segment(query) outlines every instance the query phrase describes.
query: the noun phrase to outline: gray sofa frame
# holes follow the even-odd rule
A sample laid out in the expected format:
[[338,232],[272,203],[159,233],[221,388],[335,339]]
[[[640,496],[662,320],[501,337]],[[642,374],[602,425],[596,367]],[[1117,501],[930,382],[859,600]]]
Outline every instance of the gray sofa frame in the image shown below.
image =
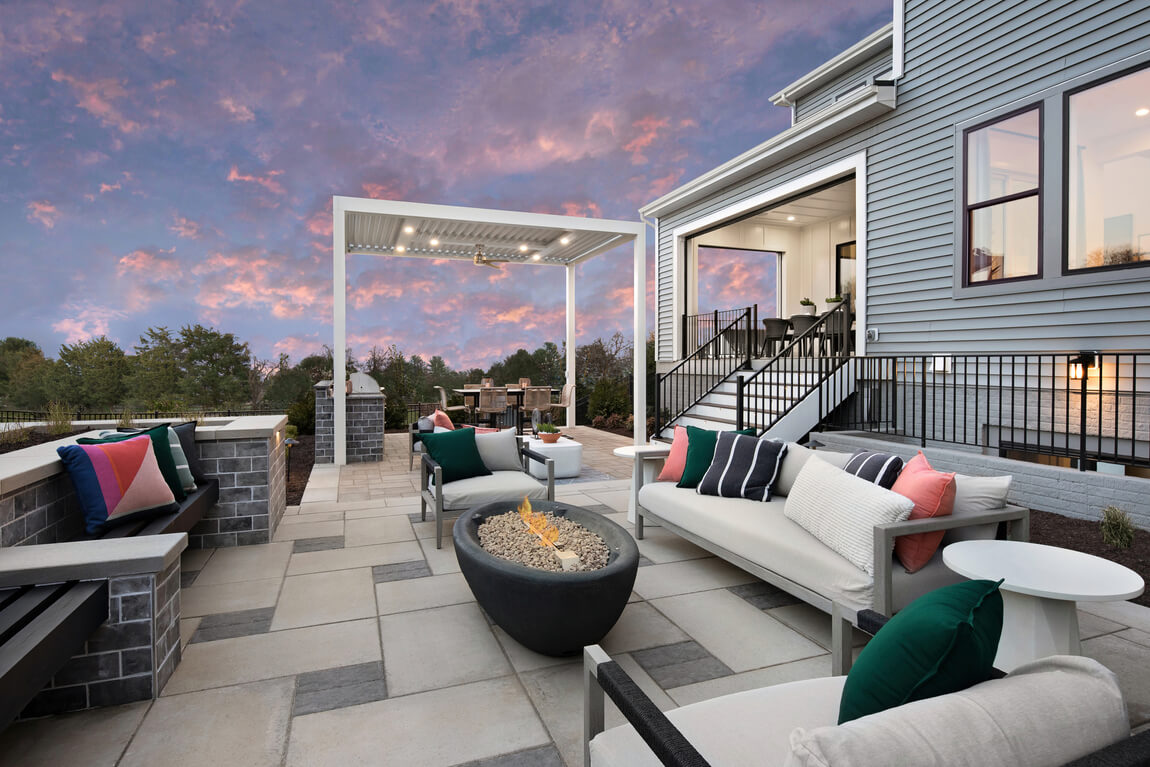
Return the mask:
[[[636,513],[635,538],[642,541],[644,535],[644,521],[649,519],[700,547],[830,615],[832,619],[832,674],[840,675],[848,673],[852,661],[851,642],[852,634],[851,627],[857,625],[855,612],[835,603],[829,598],[724,548],[706,538],[665,520],[655,511],[645,508],[638,501],[638,493],[643,484],[643,471],[638,471],[635,480]],[[895,538],[899,536],[995,523],[1009,523],[1007,538],[1024,541],[1029,540],[1029,509],[1007,504],[1003,508],[977,513],[920,519],[877,525],[874,529],[874,611],[889,617],[893,612],[893,597],[891,559]],[[665,456],[654,456],[643,460],[662,460]]]

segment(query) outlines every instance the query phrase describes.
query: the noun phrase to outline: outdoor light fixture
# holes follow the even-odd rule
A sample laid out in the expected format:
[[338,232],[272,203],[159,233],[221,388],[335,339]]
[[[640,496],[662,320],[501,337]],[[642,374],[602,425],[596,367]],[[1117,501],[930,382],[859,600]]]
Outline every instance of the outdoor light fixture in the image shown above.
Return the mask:
[[532,260],[534,261],[538,261],[542,258],[540,253],[534,253],[532,256]]
[[409,225],[408,225],[404,227],[404,232],[408,234],[413,234],[415,230],[413,226]]
[[528,245],[524,244],[520,244],[519,247],[519,251],[522,252],[526,252],[528,249]]
[[439,240],[435,238],[432,238],[429,242],[429,246],[435,247],[439,245]]
[[402,253],[406,251],[406,247],[402,245],[397,245],[395,249],[396,251],[397,252]]
[[1070,369],[1070,377],[1074,380],[1082,380],[1088,377],[1091,370],[1097,372],[1099,368],[1097,356],[1095,352],[1081,352],[1069,361]]
[[566,245],[570,243],[570,237],[566,236],[562,237],[561,237],[559,241],[561,245]]
[[290,480],[291,471],[290,452],[292,447],[299,444],[299,441],[293,438],[284,439],[284,443],[286,452],[285,459],[287,466],[287,479]]
[[1136,110],[1135,115],[1138,117],[1144,117],[1150,114],[1150,108],[1143,107]]
[[794,215],[788,215],[786,219],[788,222],[792,222],[796,220]]

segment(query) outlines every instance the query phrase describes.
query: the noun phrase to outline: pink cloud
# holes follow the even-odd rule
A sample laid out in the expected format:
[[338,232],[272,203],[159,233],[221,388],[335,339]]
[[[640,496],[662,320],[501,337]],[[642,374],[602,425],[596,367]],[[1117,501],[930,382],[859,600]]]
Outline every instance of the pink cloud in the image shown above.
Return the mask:
[[39,223],[47,229],[54,228],[55,223],[60,214],[56,207],[51,203],[47,201],[34,201],[27,204],[28,211],[27,220]]
[[121,188],[121,184],[117,182],[113,184],[101,183],[99,189],[100,194],[102,194],[122,189]]
[[54,71],[51,76],[53,81],[66,83],[70,86],[77,98],[77,105],[94,116],[104,125],[113,127],[124,133],[133,133],[141,129],[141,124],[127,117],[115,103],[125,100],[129,94],[122,82],[113,78],[105,78],[87,81],[60,71]]
[[656,140],[660,129],[666,127],[669,123],[669,117],[657,118],[648,114],[633,123],[632,127],[639,130],[639,134],[629,142],[623,146],[623,150],[632,154],[632,164],[642,164],[647,162],[647,158],[642,154],[642,150],[648,147]]
[[64,307],[64,311],[72,315],[61,319],[51,325],[52,329],[65,337],[64,343],[73,344],[81,342],[103,335],[108,335],[111,320],[127,316],[121,310],[91,305],[84,306],[78,305],[69,305]]
[[173,224],[169,226],[169,230],[176,234],[179,238],[194,239],[200,239],[203,235],[203,227],[197,222],[185,217],[179,215],[175,215]]
[[120,274],[137,273],[143,273],[158,279],[169,280],[179,279],[180,274],[180,265],[177,260],[169,257],[175,250],[171,249],[137,249],[119,259],[119,265],[118,270]]
[[240,174],[236,165],[232,165],[226,180],[230,182],[240,181],[250,183],[254,183],[277,195],[285,195],[286,191],[282,184],[274,178],[283,174],[283,170],[274,170],[268,171],[267,175],[263,176],[251,174]]
[[236,122],[249,122],[255,120],[255,115],[252,109],[246,105],[230,97],[226,97],[219,100],[218,104]]

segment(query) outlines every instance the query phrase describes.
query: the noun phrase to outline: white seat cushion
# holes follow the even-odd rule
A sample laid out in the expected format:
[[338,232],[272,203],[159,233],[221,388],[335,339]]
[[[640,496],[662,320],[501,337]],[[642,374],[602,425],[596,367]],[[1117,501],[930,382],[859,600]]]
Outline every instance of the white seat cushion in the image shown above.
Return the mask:
[[785,498],[781,497],[766,503],[744,499],[701,496],[688,489],[677,488],[671,481],[644,484],[639,493],[639,505],[675,525],[832,600],[859,609],[873,606],[873,578],[829,548],[802,527],[784,515]]
[[[817,728],[835,725],[845,676],[812,679],[766,687],[703,701],[668,712],[667,716],[707,760],[713,765],[725,767],[777,767],[783,764],[789,752],[789,735],[796,728]],[[660,767],[659,761],[630,725],[605,730],[590,742],[591,762],[594,767]]]
[[480,504],[501,500],[509,500],[520,501],[525,495],[529,498],[542,500],[547,498],[547,487],[521,471],[496,471],[489,475],[474,477],[444,484],[443,491],[444,509],[464,510]]

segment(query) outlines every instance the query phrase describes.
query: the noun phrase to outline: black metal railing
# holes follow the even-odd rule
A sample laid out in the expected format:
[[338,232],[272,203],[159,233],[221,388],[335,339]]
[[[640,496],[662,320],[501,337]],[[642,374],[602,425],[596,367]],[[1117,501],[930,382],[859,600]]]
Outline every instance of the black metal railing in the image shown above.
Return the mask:
[[1025,453],[1074,459],[1082,471],[1096,462],[1150,466],[1150,352],[1069,352],[1045,354],[981,354],[934,356],[866,356],[852,359],[854,388],[839,407],[820,411],[821,426],[897,436],[925,446],[930,443],[960,445],[1005,455]]
[[[826,391],[823,385],[849,360],[852,349],[848,301],[844,301],[818,318],[810,327],[795,337],[753,375],[736,378],[736,429],[753,428],[761,434],[773,426],[815,390],[819,391],[820,421],[824,412],[829,412],[834,392]],[[839,402],[847,393],[837,392],[840,396]]]
[[717,338],[738,319],[749,313],[752,328],[758,328],[758,319],[757,304],[748,307],[720,310],[699,314],[682,316],[681,341],[681,356],[685,358],[699,349],[706,349],[708,353],[728,355],[734,351],[729,344],[715,344],[711,343]]
[[747,307],[736,314],[713,334],[706,344],[693,350],[668,372],[657,377],[654,394],[655,404],[655,422],[654,435],[659,435],[739,368],[749,368],[752,357],[756,351],[756,335],[754,325],[754,308]]
[[[285,413],[288,405],[274,407],[219,409],[214,410],[194,408],[175,411],[138,411],[134,410],[124,411],[70,411],[67,416],[74,421],[118,421],[126,415],[135,420],[146,419],[174,419],[189,416],[201,418],[235,417],[255,415],[275,415]],[[50,420],[51,414],[47,411],[7,409],[0,411],[0,423],[31,423]]]

